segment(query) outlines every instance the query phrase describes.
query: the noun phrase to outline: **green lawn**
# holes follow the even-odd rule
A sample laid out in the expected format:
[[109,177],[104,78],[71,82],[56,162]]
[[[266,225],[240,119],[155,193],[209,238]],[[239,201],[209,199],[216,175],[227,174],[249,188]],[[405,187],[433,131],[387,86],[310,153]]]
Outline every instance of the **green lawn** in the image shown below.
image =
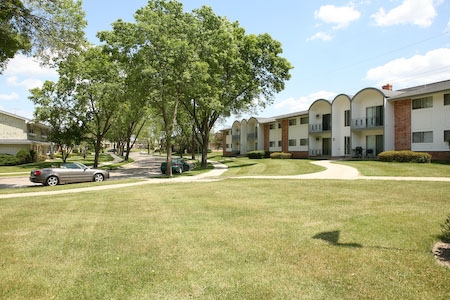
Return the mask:
[[312,160],[300,159],[249,159],[246,157],[242,157],[238,158],[227,158],[217,159],[217,160],[228,166],[228,171],[222,176],[226,177],[237,176],[256,176],[261,175],[276,176],[305,174],[323,171],[325,168],[312,164],[311,165]]
[[430,251],[450,210],[448,183],[435,182],[344,181],[226,179],[218,182],[202,183],[146,185],[98,192],[8,199],[0,199],[0,299],[308,299],[450,299],[450,270],[437,264]]
[[450,164],[428,163],[407,163],[391,162],[369,161],[339,161],[338,163],[344,164],[358,169],[360,173],[366,176],[394,176],[417,177],[450,177]]

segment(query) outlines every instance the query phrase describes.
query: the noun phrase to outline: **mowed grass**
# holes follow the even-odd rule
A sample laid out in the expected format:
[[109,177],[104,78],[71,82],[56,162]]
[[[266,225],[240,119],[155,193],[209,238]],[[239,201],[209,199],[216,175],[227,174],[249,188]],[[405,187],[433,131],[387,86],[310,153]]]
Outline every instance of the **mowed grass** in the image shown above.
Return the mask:
[[338,163],[343,164],[357,168],[360,173],[366,176],[393,176],[416,177],[450,177],[450,164],[428,163],[408,163],[392,162],[370,161],[338,161]]
[[267,158],[263,159],[249,159],[246,157],[241,157],[237,158],[227,158],[217,159],[228,167],[227,173],[223,174],[224,177],[239,176],[256,176],[260,175],[273,176],[296,175],[318,172],[325,170],[323,167],[311,164],[312,160],[300,159],[271,159]]
[[0,298],[5,299],[306,299],[450,299],[450,270],[437,264],[431,251],[450,208],[448,183],[434,182],[347,181],[227,179],[218,182],[202,183],[146,185],[99,192],[7,199],[0,200]]

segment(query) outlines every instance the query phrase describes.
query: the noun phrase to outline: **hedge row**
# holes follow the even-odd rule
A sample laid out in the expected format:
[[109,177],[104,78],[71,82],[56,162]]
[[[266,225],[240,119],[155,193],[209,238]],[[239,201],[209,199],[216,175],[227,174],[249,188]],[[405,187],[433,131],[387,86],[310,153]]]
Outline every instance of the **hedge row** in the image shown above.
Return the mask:
[[251,151],[247,153],[248,158],[251,159],[261,159],[269,156],[267,154],[264,150],[259,150],[257,151]]
[[0,154],[0,166],[11,166],[18,165],[19,163],[19,159],[14,156],[10,154]]
[[379,154],[378,157],[380,161],[389,162],[395,161],[398,162],[407,162],[426,163],[430,163],[431,161],[432,156],[428,153],[420,152],[415,152],[407,150],[402,150],[404,151],[386,151]]
[[292,153],[279,152],[275,152],[270,154],[270,158],[275,159],[291,159],[292,155]]

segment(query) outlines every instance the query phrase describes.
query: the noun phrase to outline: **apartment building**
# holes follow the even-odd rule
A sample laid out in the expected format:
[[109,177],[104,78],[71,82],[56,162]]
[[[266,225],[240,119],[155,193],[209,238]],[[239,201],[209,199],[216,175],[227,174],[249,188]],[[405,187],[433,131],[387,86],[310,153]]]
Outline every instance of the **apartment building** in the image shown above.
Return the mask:
[[231,128],[223,129],[223,156],[242,155],[254,150],[262,150],[272,152],[291,152],[294,158],[311,157],[323,158],[354,157],[375,157],[381,152],[389,150],[407,150],[428,152],[437,160],[448,160],[450,155],[448,140],[450,136],[450,80],[393,91],[392,85],[387,84],[380,89],[371,87],[365,88],[353,95],[339,94],[333,100],[319,99],[313,102],[307,111],[300,112],[268,118],[253,117],[248,120],[235,121]]
[[47,141],[47,138],[50,128],[41,124],[35,123],[31,120],[17,115],[0,110],[0,154],[8,154],[15,155],[21,149],[34,150],[40,155],[46,155],[50,150],[52,144]]

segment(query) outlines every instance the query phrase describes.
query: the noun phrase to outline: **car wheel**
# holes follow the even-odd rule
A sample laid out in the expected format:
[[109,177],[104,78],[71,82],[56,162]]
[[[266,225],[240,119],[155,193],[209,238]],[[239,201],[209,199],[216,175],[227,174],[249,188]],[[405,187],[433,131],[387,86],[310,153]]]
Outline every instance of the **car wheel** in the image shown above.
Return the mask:
[[59,179],[55,176],[51,176],[46,179],[46,185],[51,186],[55,186],[59,183]]
[[99,174],[95,174],[94,177],[94,181],[97,182],[102,182],[104,180],[104,176],[102,174],[98,173]]

